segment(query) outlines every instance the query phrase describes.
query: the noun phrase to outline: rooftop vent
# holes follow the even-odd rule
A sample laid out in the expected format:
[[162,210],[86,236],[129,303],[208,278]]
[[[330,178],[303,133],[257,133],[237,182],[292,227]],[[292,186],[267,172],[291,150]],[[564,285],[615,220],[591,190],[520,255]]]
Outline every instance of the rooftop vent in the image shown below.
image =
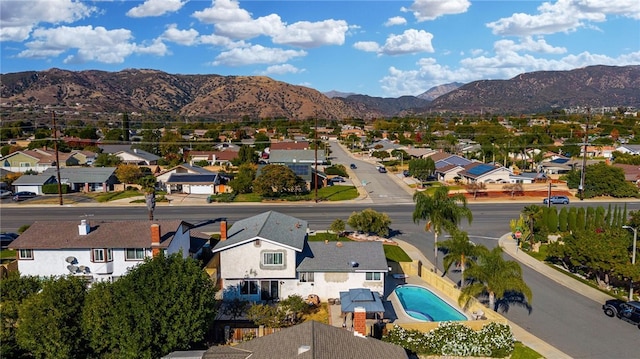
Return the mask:
[[298,355],[302,354],[309,351],[311,348],[311,347],[307,345],[303,345],[298,348]]
[[350,261],[349,264],[351,267],[355,268],[359,266],[359,263],[355,261]]

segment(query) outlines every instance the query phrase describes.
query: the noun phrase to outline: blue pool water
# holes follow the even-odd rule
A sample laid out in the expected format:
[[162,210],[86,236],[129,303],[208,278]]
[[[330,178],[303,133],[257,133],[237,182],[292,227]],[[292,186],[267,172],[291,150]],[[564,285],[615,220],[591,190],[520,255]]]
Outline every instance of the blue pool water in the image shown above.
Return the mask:
[[396,288],[394,291],[405,311],[408,315],[418,320],[431,321],[463,321],[468,320],[466,316],[437,296],[429,290],[423,287],[411,285],[404,285]]

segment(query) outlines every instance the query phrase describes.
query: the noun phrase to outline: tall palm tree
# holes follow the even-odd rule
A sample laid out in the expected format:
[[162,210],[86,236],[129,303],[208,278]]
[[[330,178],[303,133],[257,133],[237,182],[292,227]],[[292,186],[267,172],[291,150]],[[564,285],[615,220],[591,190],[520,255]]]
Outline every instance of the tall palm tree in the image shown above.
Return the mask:
[[464,287],[465,279],[464,275],[466,267],[470,264],[474,262],[480,249],[473,243],[469,241],[467,232],[456,230],[453,233],[452,238],[441,242],[440,245],[440,250],[444,252],[443,263],[444,271],[443,276],[445,275],[453,264],[459,265],[461,273],[460,287]]
[[529,227],[529,233],[528,237],[531,245],[533,245],[534,233],[534,223],[536,219],[542,212],[542,207],[535,205],[531,205],[523,207],[522,213],[526,216]]
[[489,303],[489,308],[496,311],[496,301],[503,299],[507,296],[513,296],[514,293],[522,294],[526,299],[529,304],[532,299],[532,294],[531,290],[522,278],[522,270],[520,266],[517,262],[509,260],[503,260],[502,255],[503,251],[501,247],[496,247],[491,250],[479,245],[479,254],[477,262],[469,267],[466,272],[469,285],[463,288],[459,299],[459,303],[466,307],[472,297],[477,297],[483,295],[488,295]]
[[459,193],[449,197],[449,188],[446,186],[436,188],[431,196],[423,192],[416,192],[412,198],[416,204],[413,214],[413,222],[418,224],[420,220],[427,220],[425,231],[429,232],[432,228],[434,232],[434,271],[437,272],[438,247],[438,236],[445,230],[450,231],[456,229],[463,218],[467,218],[470,224],[472,220],[472,212],[467,206],[466,198],[463,194]]

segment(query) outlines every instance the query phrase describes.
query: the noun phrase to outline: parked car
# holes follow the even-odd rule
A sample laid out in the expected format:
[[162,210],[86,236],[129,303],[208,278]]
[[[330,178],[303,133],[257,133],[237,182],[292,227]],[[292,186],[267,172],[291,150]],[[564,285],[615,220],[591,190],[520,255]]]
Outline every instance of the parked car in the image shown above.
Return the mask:
[[569,204],[570,202],[569,198],[566,196],[552,196],[549,198],[544,198],[543,200],[543,204],[548,204],[550,200],[551,205],[552,204]]
[[333,182],[345,182],[345,179],[344,178],[340,176],[337,176],[330,179]]
[[403,170],[403,172],[402,172],[404,177],[410,177],[410,171],[408,170]]
[[357,168],[356,164],[352,163],[350,165],[351,170],[352,169],[357,169]]
[[0,249],[5,249],[18,237],[17,233],[6,232],[4,233],[0,233]]
[[13,194],[12,192],[8,190],[3,189],[1,190],[0,191],[0,198],[4,199],[5,198],[11,198]]
[[14,195],[12,198],[13,201],[20,201],[33,198],[37,196],[37,194],[33,192],[26,191],[22,191],[14,194]]
[[385,167],[378,167],[378,172],[383,173],[387,173],[387,171]]
[[610,317],[616,317],[620,319],[635,325],[640,329],[640,301],[631,301],[627,302],[617,299],[613,299],[611,300],[607,300],[605,304],[602,307],[606,315]]

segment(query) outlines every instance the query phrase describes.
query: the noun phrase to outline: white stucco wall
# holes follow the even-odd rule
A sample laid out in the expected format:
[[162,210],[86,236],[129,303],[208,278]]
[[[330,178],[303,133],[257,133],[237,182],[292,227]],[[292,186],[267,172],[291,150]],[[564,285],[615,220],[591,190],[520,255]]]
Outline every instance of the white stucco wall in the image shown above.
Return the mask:
[[293,286],[282,286],[282,296],[286,297],[292,294],[298,294],[305,298],[310,294],[315,294],[319,296],[321,301],[325,301],[329,298],[340,298],[339,293],[357,288],[367,288],[374,292],[384,293],[384,280],[386,273],[381,273],[381,279],[378,281],[365,281],[366,275],[364,272],[352,273],[341,272],[343,273],[315,273],[314,278],[314,282],[301,282],[297,281],[293,282]]

